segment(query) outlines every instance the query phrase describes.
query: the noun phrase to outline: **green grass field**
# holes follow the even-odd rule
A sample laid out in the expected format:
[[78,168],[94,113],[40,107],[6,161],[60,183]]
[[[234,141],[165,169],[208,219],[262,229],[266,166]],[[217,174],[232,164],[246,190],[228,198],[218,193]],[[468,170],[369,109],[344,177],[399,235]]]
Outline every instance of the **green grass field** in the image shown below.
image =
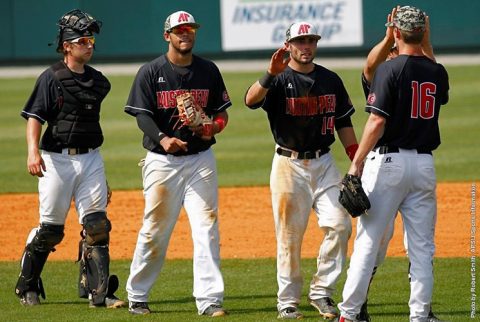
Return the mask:
[[[77,266],[72,262],[48,262],[43,274],[47,295],[43,306],[26,309],[21,307],[13,293],[19,266],[16,262],[0,262],[0,321],[120,321],[131,320],[154,321],[179,321],[206,320],[196,316],[194,302],[191,295],[192,285],[192,261],[170,260],[151,293],[151,304],[154,314],[146,317],[132,317],[124,310],[88,310],[86,302],[76,296]],[[230,121],[224,133],[218,136],[218,143],[214,148],[218,163],[220,186],[242,186],[267,185],[274,143],[263,111],[251,111],[243,106],[243,96],[247,87],[263,73],[254,73],[224,73],[225,81],[234,105],[229,109]],[[447,67],[450,77],[450,102],[442,111],[441,118],[442,144],[435,154],[438,181],[477,181],[480,177],[480,151],[478,145],[480,114],[476,109],[479,101],[480,66]],[[141,146],[141,135],[134,119],[122,111],[134,76],[109,77],[113,88],[102,107],[102,123],[106,140],[102,149],[109,181],[113,189],[141,189],[140,171],[136,164],[146,153]],[[26,165],[25,122],[19,115],[34,85],[35,78],[21,79],[0,79],[0,104],[2,108],[0,146],[2,154],[0,172],[0,193],[36,192],[38,181],[27,174]],[[233,313],[225,319],[231,321],[274,321],[276,316],[276,296],[275,263],[273,259],[257,260],[224,260],[222,264],[226,287],[225,306]],[[471,303],[470,283],[470,259],[435,259],[435,273],[434,310],[440,317],[453,321],[470,321]],[[374,321],[406,321],[408,316],[408,296],[407,263],[405,259],[389,258],[379,271],[371,291],[370,308]],[[360,69],[338,69],[357,111],[352,119],[359,139],[367,116],[363,111],[364,101],[360,83]],[[121,280],[120,297],[126,298],[124,287],[129,269],[129,261],[113,261],[111,271],[118,274]],[[347,158],[338,142],[333,145],[333,153],[342,172],[348,167]],[[307,286],[315,265],[315,259],[305,259],[303,263],[305,281],[304,294],[306,299]],[[304,300],[300,308],[305,314],[307,320],[319,320],[317,314]],[[2,227],[1,234],[8,234],[8,227]],[[335,296],[337,301],[342,297],[338,290]],[[5,245],[17,249],[23,245]],[[342,289],[346,272],[338,288]],[[14,215],[1,212],[5,217]]]
[[[145,317],[132,316],[124,309],[113,310],[99,309],[89,309],[86,300],[78,298],[76,289],[77,267],[73,262],[48,262],[44,270],[43,277],[47,298],[40,307],[23,308],[13,294],[14,281],[18,268],[18,263],[4,262],[0,263],[0,321],[188,321],[205,321],[209,318],[197,316],[195,304],[192,295],[192,262],[188,260],[169,260],[166,264],[150,295],[150,307],[154,314]],[[257,259],[253,260],[222,260],[222,267],[225,283],[225,306],[231,314],[224,319],[228,321],[276,321],[276,292],[275,261],[271,259]],[[451,258],[453,259],[436,259],[434,264],[436,281],[434,292],[433,307],[436,314],[445,320],[463,322],[470,320],[470,259]],[[408,303],[409,294],[407,272],[407,259],[389,258],[378,271],[372,286],[369,301],[372,321],[393,322],[408,321]],[[315,259],[305,259],[302,263],[304,278],[303,299],[299,309],[305,314],[306,321],[321,321],[316,310],[306,303],[309,281],[315,269]],[[111,269],[125,282],[129,271],[129,261],[114,261]],[[336,301],[340,299],[346,273],[343,273],[335,297]],[[123,286],[116,294],[125,299],[126,294]]]

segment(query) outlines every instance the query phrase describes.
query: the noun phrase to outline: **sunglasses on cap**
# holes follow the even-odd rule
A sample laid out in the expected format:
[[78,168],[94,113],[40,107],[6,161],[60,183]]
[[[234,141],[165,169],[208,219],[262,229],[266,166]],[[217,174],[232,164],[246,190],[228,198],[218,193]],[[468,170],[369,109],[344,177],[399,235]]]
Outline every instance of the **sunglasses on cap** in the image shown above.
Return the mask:
[[93,46],[95,43],[95,38],[93,37],[79,37],[81,38],[77,38],[69,42],[77,44],[81,46],[85,46],[90,44],[91,45]]
[[197,29],[197,28],[194,27],[190,25],[182,25],[175,27],[170,30],[169,33],[172,33],[178,35],[185,33],[195,33]]

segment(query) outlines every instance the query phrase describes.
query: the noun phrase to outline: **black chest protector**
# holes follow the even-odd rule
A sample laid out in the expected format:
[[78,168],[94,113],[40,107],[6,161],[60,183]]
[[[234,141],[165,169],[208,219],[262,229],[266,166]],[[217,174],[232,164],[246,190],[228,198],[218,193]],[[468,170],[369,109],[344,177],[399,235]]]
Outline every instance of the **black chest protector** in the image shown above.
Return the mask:
[[85,73],[91,77],[86,81],[82,81],[74,77],[71,71],[60,61],[51,67],[54,72],[55,78],[58,82],[61,96],[57,101],[59,112],[55,121],[52,127],[52,137],[56,142],[57,147],[62,148],[68,147],[81,148],[98,148],[103,142],[103,135],[99,121],[100,117],[100,109],[101,103],[110,90],[111,86],[107,78],[102,75],[101,73],[89,66],[85,65]]

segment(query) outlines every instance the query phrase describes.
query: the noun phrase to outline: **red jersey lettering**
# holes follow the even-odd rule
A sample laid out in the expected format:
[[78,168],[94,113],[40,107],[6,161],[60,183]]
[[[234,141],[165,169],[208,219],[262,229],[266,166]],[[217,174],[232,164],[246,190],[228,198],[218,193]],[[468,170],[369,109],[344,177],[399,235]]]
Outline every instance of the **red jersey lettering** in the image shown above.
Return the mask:
[[[157,107],[160,109],[175,108],[177,104],[176,99],[177,96],[187,92],[187,90],[181,90],[159,91],[156,93],[157,99]],[[190,91],[192,94],[197,104],[203,108],[207,107],[209,95],[209,89],[195,89]]]
[[329,113],[334,113],[336,105],[336,98],[334,94],[330,94],[328,95],[323,95],[316,97],[311,97],[289,98],[286,99],[286,114],[296,116],[308,116],[319,115]]

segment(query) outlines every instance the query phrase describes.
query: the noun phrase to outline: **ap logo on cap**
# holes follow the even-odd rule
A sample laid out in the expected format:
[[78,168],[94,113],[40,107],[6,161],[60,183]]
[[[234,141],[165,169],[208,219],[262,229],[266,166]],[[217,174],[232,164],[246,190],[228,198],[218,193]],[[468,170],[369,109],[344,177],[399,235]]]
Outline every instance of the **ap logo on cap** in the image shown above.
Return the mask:
[[311,24],[307,22],[296,22],[298,23],[294,23],[287,29],[286,36],[286,41],[288,42],[296,38],[301,37],[307,36],[315,38],[317,40],[318,40],[322,37],[318,34],[316,27]]
[[195,28],[200,28],[200,24],[196,23],[194,17],[189,13],[185,11],[178,11],[174,13],[173,13],[169,16],[167,18],[164,25],[164,31],[168,32],[172,30],[171,29],[181,25],[187,24],[190,25]]

